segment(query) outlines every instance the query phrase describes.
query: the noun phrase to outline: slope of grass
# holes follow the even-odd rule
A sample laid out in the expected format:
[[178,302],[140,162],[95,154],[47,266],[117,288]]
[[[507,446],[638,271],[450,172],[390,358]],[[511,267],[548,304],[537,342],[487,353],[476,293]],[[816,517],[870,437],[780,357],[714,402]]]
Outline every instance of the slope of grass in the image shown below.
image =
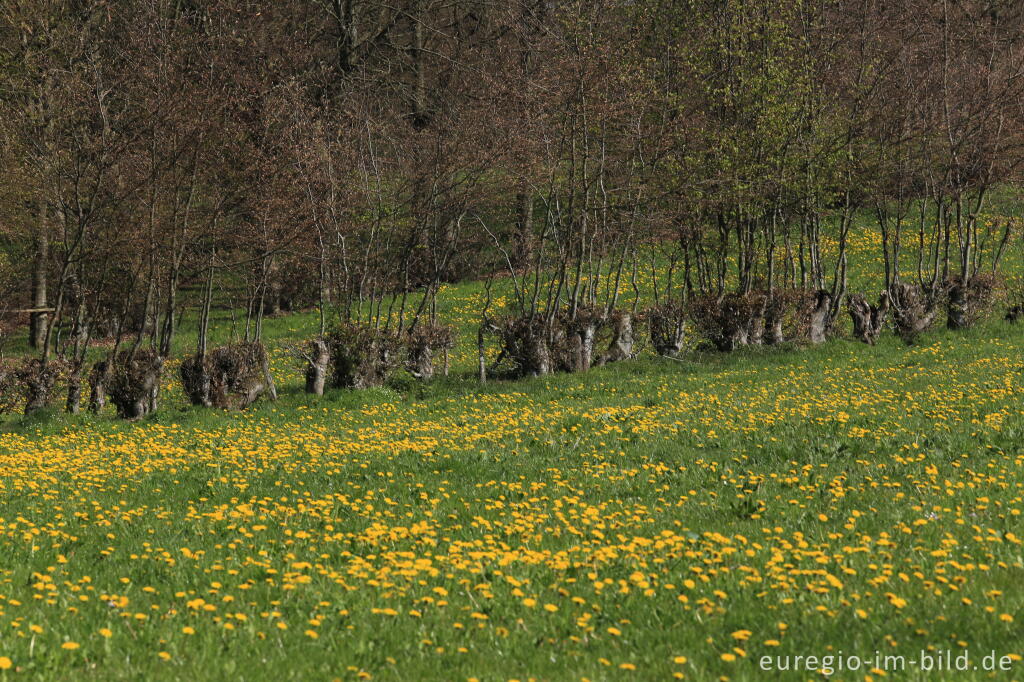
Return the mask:
[[[889,338],[874,349],[843,340],[800,352],[785,349],[665,360],[651,357],[575,376],[477,386],[461,374],[435,384],[308,398],[288,381],[281,400],[237,415],[187,409],[173,399],[152,419],[136,424],[48,415],[0,435],[0,538],[6,559],[0,567],[0,665],[11,659],[4,676],[115,679],[651,679],[658,677],[761,679],[764,655],[918,655],[922,649],[969,651],[977,664],[991,651],[1020,658],[1024,609],[1021,595],[1024,413],[1020,402],[1024,340],[1013,326],[994,324],[963,334],[935,332],[910,349]],[[273,322],[283,339],[311,321],[294,316]],[[837,679],[863,679],[873,664]]]
[[[840,339],[812,349],[751,349],[727,355],[692,353],[675,361],[650,356],[586,373],[479,386],[472,377],[482,284],[469,282],[443,291],[440,315],[459,330],[451,376],[424,386],[402,377],[386,389],[306,397],[289,346],[316,333],[315,313],[267,319],[264,330],[282,398],[238,414],[187,408],[171,364],[159,413],[138,423],[49,412],[3,421],[0,440],[0,677],[47,679],[591,679],[763,679],[762,656],[817,656],[816,663],[786,677],[809,679],[829,655],[846,657],[835,679],[923,677],[920,653],[969,652],[971,668],[957,679],[988,679],[987,654],[1021,674],[1024,598],[1016,587],[1024,574],[1024,408],[1021,404],[1024,341],[1020,328],[994,321],[966,333],[930,332],[911,348],[886,335],[876,348]],[[871,263],[878,244],[867,230],[853,236],[851,263]],[[878,267],[852,272],[852,290],[880,289]],[[222,316],[214,330],[214,344],[231,338],[230,318]],[[512,295],[506,280],[495,285],[496,308]],[[177,348],[179,358],[192,343],[188,319]],[[1009,274],[1020,275],[1015,251]]]

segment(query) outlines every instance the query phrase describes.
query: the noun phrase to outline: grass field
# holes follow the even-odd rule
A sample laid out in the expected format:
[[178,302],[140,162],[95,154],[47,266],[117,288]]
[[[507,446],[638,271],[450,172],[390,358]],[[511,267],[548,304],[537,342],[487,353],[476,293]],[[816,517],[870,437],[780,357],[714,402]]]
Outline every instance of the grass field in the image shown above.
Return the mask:
[[[1024,519],[1024,335],[1021,328],[994,321],[966,333],[932,332],[911,348],[886,335],[876,348],[840,339],[813,349],[754,349],[727,355],[693,353],[676,361],[651,356],[577,375],[478,386],[470,376],[474,350],[467,338],[455,351],[453,377],[423,386],[406,379],[390,389],[303,396],[284,342],[313,332],[316,316],[304,313],[267,322],[283,397],[240,414],[185,409],[171,371],[161,412],[137,424],[52,413],[5,421],[0,438],[0,677],[44,679],[298,679],[481,680],[765,679],[762,656],[856,656],[866,660],[857,671],[836,670],[833,679],[1024,679]],[[921,672],[920,651],[970,653],[973,669],[954,675]],[[478,284],[447,292],[445,314],[465,326],[475,313]],[[991,674],[981,668],[992,651],[1012,669]],[[817,679],[820,672],[783,673],[787,679]]]

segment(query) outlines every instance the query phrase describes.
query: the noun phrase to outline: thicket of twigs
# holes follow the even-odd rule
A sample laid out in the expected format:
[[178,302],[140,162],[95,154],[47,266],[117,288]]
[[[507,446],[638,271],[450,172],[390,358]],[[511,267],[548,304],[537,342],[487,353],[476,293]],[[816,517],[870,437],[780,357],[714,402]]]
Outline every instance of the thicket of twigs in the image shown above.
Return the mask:
[[[525,0],[507,3],[419,0],[264,3],[257,13],[248,1],[182,2],[10,2],[0,17],[0,335],[28,338],[34,358],[0,375],[8,409],[33,411],[51,404],[63,389],[67,410],[78,411],[87,381],[94,410],[110,399],[124,416],[135,419],[156,409],[160,373],[180,344],[181,319],[199,313],[195,350],[182,364],[186,392],[195,404],[239,409],[275,392],[262,342],[264,317],[316,308],[320,333],[296,353],[303,358],[308,391],[383,385],[402,368],[423,382],[445,373],[453,339],[436,314],[451,282],[475,278],[489,283],[477,340],[479,375],[537,376],[628,360],[647,343],[666,357],[703,345],[725,352],[752,345],[823,343],[849,315],[858,339],[873,344],[888,324],[909,344],[944,317],[947,328],[968,329],[1000,301],[1001,261],[1018,244],[1019,220],[1000,215],[1024,180],[1024,3],[958,2],[672,2]],[[850,297],[851,271],[863,274],[877,262],[879,301]],[[232,344],[208,350],[211,323],[230,328]],[[492,301],[490,282],[508,277],[512,295]],[[873,253],[850,248],[868,229]]]

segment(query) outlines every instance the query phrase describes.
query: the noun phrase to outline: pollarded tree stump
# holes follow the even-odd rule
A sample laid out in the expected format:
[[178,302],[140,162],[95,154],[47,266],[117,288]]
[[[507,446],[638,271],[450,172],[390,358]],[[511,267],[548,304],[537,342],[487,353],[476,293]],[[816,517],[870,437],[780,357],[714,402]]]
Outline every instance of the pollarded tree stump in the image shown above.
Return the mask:
[[186,394],[194,405],[224,409],[244,409],[264,396],[276,401],[276,388],[269,366],[269,358],[261,342],[244,342],[220,347],[207,352],[205,356],[198,354],[187,359],[181,365],[180,374]]
[[513,318],[505,320],[498,328],[501,342],[501,354],[515,365],[514,375],[518,377],[536,377],[550,374],[553,370],[552,354],[548,338],[548,331],[542,316],[538,315],[533,317]]
[[766,331],[766,320],[765,313],[769,300],[767,294],[761,291],[752,291],[747,296],[750,301],[750,315],[746,325],[747,344],[758,346],[763,345]]
[[549,346],[552,356],[555,369],[566,372],[587,372],[594,363],[594,351],[598,331],[605,323],[603,311],[590,307],[582,307],[576,310],[574,317],[567,314],[556,316],[550,328]]
[[435,358],[439,352],[446,359],[449,351],[454,347],[455,338],[453,329],[447,326],[426,324],[418,326],[408,334],[406,341],[406,368],[412,376],[422,381],[429,381],[435,376]]
[[334,387],[360,389],[384,386],[401,363],[402,340],[392,333],[366,325],[346,323],[333,330],[327,340],[331,355],[331,361],[333,372],[331,380]]
[[315,395],[323,395],[330,367],[330,351],[324,339],[314,339],[309,345],[307,360],[307,368],[305,374],[305,393]]
[[773,291],[766,301],[763,312],[764,326],[764,345],[777,345],[785,342],[784,320],[791,297],[785,291]]
[[587,372],[593,364],[595,340],[597,330],[597,322],[588,320],[581,325],[578,329],[574,330],[573,336],[575,349],[575,366],[574,371],[579,372]]
[[957,330],[970,328],[982,319],[991,307],[994,300],[998,283],[996,277],[990,274],[984,274],[978,273],[965,279],[960,276],[952,277],[947,284],[947,328]]
[[108,387],[109,396],[120,417],[131,420],[136,420],[154,412],[158,405],[159,384],[165,359],[151,350],[137,350],[133,351],[123,351],[116,356]]
[[633,324],[633,315],[627,311],[614,311],[611,316],[612,337],[607,350],[598,360],[598,364],[601,365],[631,359],[634,355],[633,347],[635,342]]
[[695,298],[690,304],[690,314],[697,328],[719,351],[728,352],[749,344],[751,330],[757,327],[756,318],[761,315],[764,296],[755,292],[748,294],[730,293],[717,298],[709,296]]
[[855,338],[869,345],[875,345],[884,327],[890,308],[890,300],[888,292],[883,291],[880,295],[878,305],[871,305],[862,294],[851,294],[848,299],[848,310],[853,323]]
[[22,386],[25,397],[25,404],[24,413],[27,415],[49,406],[53,396],[53,390],[60,373],[60,369],[55,361],[45,362],[37,358],[29,361],[17,370],[17,377]]
[[669,304],[654,307],[648,310],[646,314],[650,338],[655,352],[659,355],[667,357],[673,357],[679,354],[685,346],[685,340],[687,317],[687,312],[682,306]]
[[[763,310],[764,322],[764,335],[763,344],[768,345],[778,345],[786,342],[810,340],[813,316],[818,304],[818,293],[812,290],[800,288],[784,289],[777,288],[765,293],[766,299]],[[827,322],[829,312],[827,308],[819,311],[827,315],[816,322],[820,325]]]
[[76,365],[69,374],[67,379],[66,410],[69,414],[79,414],[81,406],[83,374],[84,367],[81,365]]
[[893,285],[889,293],[894,325],[899,336],[908,345],[915,343],[919,335],[931,327],[938,316],[941,301],[940,292],[927,292],[919,286],[902,283],[898,283]]
[[99,414],[105,406],[107,401],[107,384],[110,378],[111,371],[111,362],[108,360],[101,360],[93,365],[88,377],[89,387],[90,385],[89,409],[92,414]]
[[816,293],[815,304],[810,316],[809,331],[809,340],[811,344],[817,345],[825,342],[831,326],[830,311],[832,300],[831,293],[821,290]]

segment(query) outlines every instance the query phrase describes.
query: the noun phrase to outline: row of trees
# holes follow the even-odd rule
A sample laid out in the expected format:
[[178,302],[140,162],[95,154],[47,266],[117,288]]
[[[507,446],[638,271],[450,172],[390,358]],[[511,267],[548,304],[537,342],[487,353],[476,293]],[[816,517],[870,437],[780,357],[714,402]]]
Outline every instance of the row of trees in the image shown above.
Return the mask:
[[[264,315],[316,306],[321,330],[307,350],[309,388],[316,393],[340,364],[377,376],[405,346],[415,374],[429,378],[434,357],[452,343],[436,312],[442,283],[464,278],[510,277],[514,295],[505,310],[481,309],[480,347],[495,337],[512,372],[531,375],[628,357],[642,280],[656,306],[642,315],[659,353],[681,350],[688,322],[720,348],[799,337],[823,341],[848,300],[857,336],[872,342],[890,309],[898,332],[910,341],[944,310],[950,327],[969,327],[989,300],[1013,224],[982,219],[991,197],[1019,182],[1024,116],[1024,9],[1015,0],[649,0],[281,0],[8,0],[0,10],[0,280],[6,339],[25,329],[36,359],[15,371],[32,407],[48,402],[60,368],[67,375],[69,409],[78,409],[84,381],[100,406],[109,390],[121,413],[136,417],[155,408],[159,373],[174,350],[181,317],[195,314],[200,331],[182,367],[188,393],[197,404],[244,404],[273,389],[261,340]],[[848,295],[851,227],[869,215],[880,238],[879,303]],[[228,349],[207,348],[213,309],[244,310],[233,324],[240,343]],[[103,362],[87,368],[87,353],[103,340]]]

